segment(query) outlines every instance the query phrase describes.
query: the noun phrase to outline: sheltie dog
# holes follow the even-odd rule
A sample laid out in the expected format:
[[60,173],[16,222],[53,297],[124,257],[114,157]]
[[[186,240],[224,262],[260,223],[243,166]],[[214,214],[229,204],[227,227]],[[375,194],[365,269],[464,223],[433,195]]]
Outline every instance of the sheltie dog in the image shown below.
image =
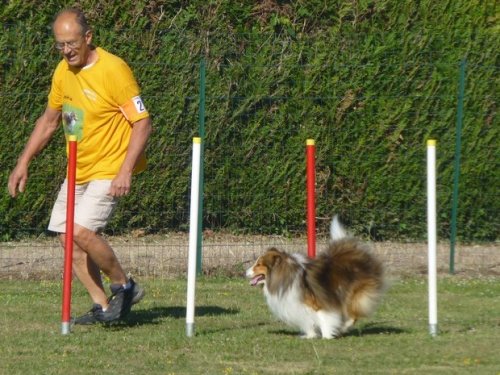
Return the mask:
[[263,291],[269,308],[276,317],[291,326],[299,328],[304,338],[321,337],[327,339],[336,338],[348,331],[359,318],[371,316],[382,296],[386,286],[382,264],[366,246],[348,234],[335,215],[329,228],[331,238],[328,248],[312,260],[301,254],[288,254],[275,248],[268,249],[246,272],[252,286],[263,285]]

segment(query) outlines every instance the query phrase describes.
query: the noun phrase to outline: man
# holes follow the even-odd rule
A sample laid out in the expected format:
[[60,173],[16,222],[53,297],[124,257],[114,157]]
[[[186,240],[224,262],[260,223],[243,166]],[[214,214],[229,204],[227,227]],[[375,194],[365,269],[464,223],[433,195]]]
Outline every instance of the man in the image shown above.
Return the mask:
[[[140,301],[145,291],[131,279],[127,278],[113,250],[99,233],[107,224],[118,198],[129,193],[133,174],[146,168],[144,152],[152,128],[149,115],[139,95],[139,88],[131,70],[124,61],[102,49],[92,46],[92,32],[83,13],[76,8],[67,8],[58,13],[53,24],[55,47],[61,54],[63,58],[54,72],[46,109],[36,122],[34,129],[9,178],[8,185],[9,192],[12,197],[25,190],[30,162],[49,142],[61,122],[66,136],[75,135],[78,141],[76,180],[73,270],[88,292],[93,302],[93,307],[89,312],[73,320],[74,324],[92,324],[98,322],[110,322],[122,318],[130,311],[131,305]],[[48,229],[58,233],[61,244],[65,244],[66,199],[67,185],[65,180],[54,205]],[[104,290],[100,273],[101,269],[111,280],[111,295],[108,299]]]

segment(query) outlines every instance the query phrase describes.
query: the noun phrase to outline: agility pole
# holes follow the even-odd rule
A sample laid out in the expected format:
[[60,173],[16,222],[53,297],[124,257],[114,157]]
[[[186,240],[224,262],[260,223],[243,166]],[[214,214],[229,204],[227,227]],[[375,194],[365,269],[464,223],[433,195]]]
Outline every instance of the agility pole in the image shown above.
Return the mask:
[[197,265],[198,222],[199,218],[198,214],[199,208],[200,175],[201,155],[201,138],[195,137],[193,140],[192,163],[191,188],[190,213],[189,247],[188,260],[188,275],[187,294],[186,317],[186,335],[191,338],[194,334],[195,296],[196,273]]
[[64,254],[63,290],[62,307],[62,335],[70,334],[71,297],[72,285],[72,269],[73,247],[74,221],[75,197],[76,164],[77,142],[77,137],[71,134],[68,138],[68,150],[69,148],[67,175],[67,194],[66,217],[66,224]]
[[307,198],[307,243],[308,255],[310,258],[314,258],[316,254],[316,228],[315,215],[316,217],[315,208],[315,141],[312,139],[306,139],[306,176]]
[[429,310],[429,331],[432,336],[436,336],[438,332],[437,303],[437,281],[436,248],[437,244],[436,225],[436,140],[427,140],[427,209],[428,243],[428,288]]

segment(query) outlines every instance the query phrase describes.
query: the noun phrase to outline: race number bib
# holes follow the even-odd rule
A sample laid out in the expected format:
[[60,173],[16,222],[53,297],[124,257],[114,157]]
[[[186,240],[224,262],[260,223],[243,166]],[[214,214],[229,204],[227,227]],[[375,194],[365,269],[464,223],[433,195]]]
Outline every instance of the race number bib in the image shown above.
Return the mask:
[[133,122],[139,117],[145,117],[140,115],[147,112],[146,108],[140,96],[135,96],[128,101],[120,107],[121,112],[123,113],[127,120]]

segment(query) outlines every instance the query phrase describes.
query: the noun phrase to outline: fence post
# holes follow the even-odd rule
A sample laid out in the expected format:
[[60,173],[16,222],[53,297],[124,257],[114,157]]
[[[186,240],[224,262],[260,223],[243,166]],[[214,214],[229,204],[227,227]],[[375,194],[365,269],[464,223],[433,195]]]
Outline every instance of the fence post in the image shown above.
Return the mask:
[[197,260],[196,265],[197,273],[200,274],[202,270],[202,244],[203,238],[202,234],[203,228],[203,213],[204,179],[204,151],[205,129],[205,61],[202,56],[200,63],[199,99],[199,135],[202,141],[200,148],[200,183],[199,200],[198,223],[197,252]]
[[459,87],[457,107],[456,128],[456,142],[455,149],[454,172],[452,204],[451,224],[450,247],[450,256],[449,273],[454,275],[455,246],[456,242],[457,224],[458,196],[458,189],[460,170],[461,144],[463,113],[464,90],[465,86],[465,78],[466,58],[463,58],[460,64]]

